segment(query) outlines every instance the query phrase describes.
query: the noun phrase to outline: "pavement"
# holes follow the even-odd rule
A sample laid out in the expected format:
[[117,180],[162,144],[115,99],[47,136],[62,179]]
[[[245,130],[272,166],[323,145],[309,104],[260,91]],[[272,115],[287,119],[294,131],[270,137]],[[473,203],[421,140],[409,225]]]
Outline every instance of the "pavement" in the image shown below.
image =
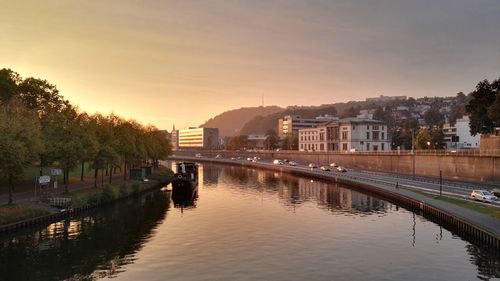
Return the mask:
[[[374,187],[402,195],[442,210],[449,214],[462,219],[499,237],[500,237],[500,219],[470,210],[457,205],[442,201],[413,191],[418,190],[428,193],[439,194],[440,185],[438,181],[431,179],[420,177],[416,177],[415,181],[411,176],[402,176],[399,174],[393,174],[389,172],[377,172],[346,168],[347,172],[343,173],[335,171],[331,166],[332,171],[323,171],[318,168],[312,169],[301,163],[295,166],[291,166],[287,164],[281,165],[273,164],[271,159],[262,159],[255,162],[251,162],[244,159],[239,160],[223,159],[218,159],[203,157],[197,157],[175,156],[170,158],[174,160],[205,161],[219,163],[276,169],[286,172],[301,172],[299,173],[335,180],[335,178],[342,178],[354,182],[364,183]],[[473,189],[491,189],[491,183],[473,183],[456,180],[446,180],[442,182],[442,191],[444,196],[454,197],[467,199]],[[486,204],[489,206],[500,207],[499,201]],[[399,188],[395,188],[397,183]]]
[[[44,204],[37,204],[38,200],[37,197],[41,196],[40,190],[37,190],[36,195],[34,189],[32,190],[18,193],[14,193],[14,203],[29,207],[33,207],[42,208]],[[69,183],[68,188],[69,191],[75,191],[85,189],[94,188],[94,178],[90,179],[86,179],[85,181],[71,182]],[[61,182],[56,190],[53,188],[51,183],[50,187],[45,190],[46,194],[53,195],[63,193],[65,190],[64,186]],[[7,192],[7,194],[0,194],[0,205],[8,203],[9,196]],[[113,175],[112,182],[116,182],[123,181],[123,173]],[[107,184],[109,181],[109,176],[104,176],[104,184]],[[100,186],[101,184],[101,178],[100,174],[97,180],[97,185]]]

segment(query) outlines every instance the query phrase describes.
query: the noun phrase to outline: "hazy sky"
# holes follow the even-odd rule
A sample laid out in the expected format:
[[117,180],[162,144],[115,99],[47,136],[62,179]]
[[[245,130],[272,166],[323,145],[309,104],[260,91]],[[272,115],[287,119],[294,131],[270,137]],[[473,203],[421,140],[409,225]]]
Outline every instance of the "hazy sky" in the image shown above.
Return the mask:
[[164,128],[198,125],[216,114],[228,109],[260,105],[263,94],[267,105],[316,105],[341,101],[360,100],[376,95],[442,96],[471,91],[479,80],[500,78],[500,1],[464,0],[370,0],[365,1],[303,0],[192,1],[96,0],[0,0],[0,67],[9,67],[22,75],[44,78],[57,85],[64,96],[88,112],[115,113]]

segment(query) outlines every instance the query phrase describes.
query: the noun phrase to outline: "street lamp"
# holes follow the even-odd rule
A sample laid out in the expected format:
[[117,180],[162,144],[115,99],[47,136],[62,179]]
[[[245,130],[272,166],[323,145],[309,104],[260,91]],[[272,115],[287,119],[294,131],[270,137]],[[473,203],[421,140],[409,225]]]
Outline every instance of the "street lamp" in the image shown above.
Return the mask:
[[412,147],[413,163],[413,180],[415,180],[415,163],[416,159],[415,154],[415,130],[416,129],[412,128]]

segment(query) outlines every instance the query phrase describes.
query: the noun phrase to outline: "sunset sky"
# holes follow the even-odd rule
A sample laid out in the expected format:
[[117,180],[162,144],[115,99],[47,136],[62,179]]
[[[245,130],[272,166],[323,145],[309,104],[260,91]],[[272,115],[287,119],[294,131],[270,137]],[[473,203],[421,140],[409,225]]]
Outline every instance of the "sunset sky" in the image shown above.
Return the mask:
[[307,0],[190,1],[74,0],[0,0],[0,68],[10,68],[24,76],[44,78],[57,85],[64,96],[88,112],[115,113],[163,128],[194,126],[223,111],[246,106],[259,106],[263,94],[267,105],[314,105],[361,99],[377,95],[438,96],[455,95],[458,91],[470,92],[479,80],[500,78],[500,0],[460,0],[389,1],[381,0],[361,1]]

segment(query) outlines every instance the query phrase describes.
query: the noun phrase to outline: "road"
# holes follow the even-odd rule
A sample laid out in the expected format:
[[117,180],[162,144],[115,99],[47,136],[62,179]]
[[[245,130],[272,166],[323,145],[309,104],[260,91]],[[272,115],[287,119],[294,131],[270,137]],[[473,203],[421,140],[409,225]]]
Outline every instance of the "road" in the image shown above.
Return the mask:
[[[417,176],[414,180],[411,175],[407,175],[388,172],[377,172],[358,169],[354,169],[346,168],[347,172],[344,173],[338,172],[332,167],[327,167],[332,169],[332,171],[323,171],[318,168],[312,169],[308,167],[308,163],[299,163],[295,166],[291,166],[287,163],[283,163],[287,168],[293,170],[308,170],[320,174],[331,174],[341,178],[346,178],[368,183],[375,183],[383,185],[395,187],[397,183],[400,188],[415,190],[419,190],[428,193],[439,194],[440,190],[440,186],[439,179],[428,177]],[[496,187],[500,189],[500,184],[473,182],[446,179],[442,181],[442,194],[445,196],[459,198],[469,200],[469,196],[473,189],[481,189],[490,190]],[[249,161],[246,159],[216,159],[205,157],[194,158],[192,157],[181,157],[185,159],[210,161],[215,160],[239,164]],[[257,163],[265,165],[275,165],[272,159],[260,159]],[[500,207],[500,201],[490,203],[486,203],[491,206]]]

